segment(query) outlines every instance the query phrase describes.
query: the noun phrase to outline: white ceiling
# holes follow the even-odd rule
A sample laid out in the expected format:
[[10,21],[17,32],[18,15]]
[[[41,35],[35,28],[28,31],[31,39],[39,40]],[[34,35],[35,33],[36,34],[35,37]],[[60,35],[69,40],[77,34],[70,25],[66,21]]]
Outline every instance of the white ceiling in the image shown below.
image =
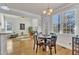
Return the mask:
[[[32,13],[39,15],[41,15],[43,10],[45,10],[48,6],[48,4],[50,8],[54,9],[55,8],[59,8],[64,6],[68,4],[69,3],[9,3],[3,4],[5,3],[0,3],[0,6],[5,5],[6,5],[10,8],[17,10],[19,10]],[[9,11],[1,10],[0,8],[0,12],[9,13],[14,14],[18,14],[18,12],[15,12],[11,10]]]
[[48,3],[50,4],[46,3],[6,3],[8,4],[4,4],[6,5],[10,8],[12,8],[20,10],[29,12],[37,14],[42,14],[42,11],[48,7],[48,4],[50,8],[56,8],[61,7],[67,4],[65,3]]

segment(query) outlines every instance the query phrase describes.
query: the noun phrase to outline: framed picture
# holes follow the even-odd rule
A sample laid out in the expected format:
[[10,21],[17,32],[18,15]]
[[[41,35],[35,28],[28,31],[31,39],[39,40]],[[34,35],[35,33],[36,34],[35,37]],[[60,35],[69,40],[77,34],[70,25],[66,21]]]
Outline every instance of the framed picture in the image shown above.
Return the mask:
[[12,24],[11,23],[7,23],[7,31],[12,31]]
[[25,24],[21,23],[20,26],[20,30],[25,30]]

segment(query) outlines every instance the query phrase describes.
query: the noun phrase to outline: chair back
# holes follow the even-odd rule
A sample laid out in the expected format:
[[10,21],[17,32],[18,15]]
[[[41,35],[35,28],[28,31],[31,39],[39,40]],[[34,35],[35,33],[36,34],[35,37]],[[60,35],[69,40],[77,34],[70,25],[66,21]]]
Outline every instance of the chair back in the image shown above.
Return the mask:
[[75,36],[77,37],[72,37],[72,54],[75,55],[79,55],[79,37]]
[[55,45],[57,40],[57,36],[51,36],[51,42],[54,46]]
[[37,37],[38,35],[37,31],[36,31],[33,36],[34,40],[34,43],[37,44],[38,42]]

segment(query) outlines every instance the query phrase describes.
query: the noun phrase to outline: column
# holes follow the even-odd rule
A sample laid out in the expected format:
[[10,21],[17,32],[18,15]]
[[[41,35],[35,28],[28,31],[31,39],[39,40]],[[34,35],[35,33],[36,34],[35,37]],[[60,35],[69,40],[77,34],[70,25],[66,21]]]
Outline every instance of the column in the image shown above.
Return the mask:
[[9,33],[0,33],[0,55],[6,55],[7,53],[7,41],[8,37],[7,37]]

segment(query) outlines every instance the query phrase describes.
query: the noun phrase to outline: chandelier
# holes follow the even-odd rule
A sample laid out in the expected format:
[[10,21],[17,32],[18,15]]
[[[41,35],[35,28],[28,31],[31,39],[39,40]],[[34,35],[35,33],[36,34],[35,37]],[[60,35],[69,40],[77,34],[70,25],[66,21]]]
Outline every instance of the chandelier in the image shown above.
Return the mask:
[[46,15],[50,16],[52,14],[53,10],[52,8],[49,8],[49,5],[47,9],[43,11],[43,14]]

